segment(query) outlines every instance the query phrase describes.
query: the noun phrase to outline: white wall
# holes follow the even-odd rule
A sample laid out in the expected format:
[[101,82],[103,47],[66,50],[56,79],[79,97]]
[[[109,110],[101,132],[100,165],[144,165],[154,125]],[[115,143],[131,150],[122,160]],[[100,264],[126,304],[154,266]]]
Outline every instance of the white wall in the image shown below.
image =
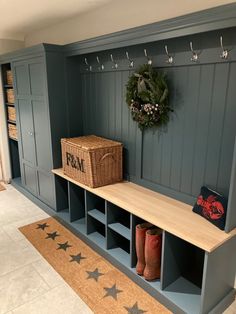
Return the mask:
[[24,47],[24,41],[15,40],[7,39],[0,39],[0,55],[11,51],[19,49]]
[[230,0],[200,0],[196,1],[184,0],[166,0],[162,1],[158,0],[118,0],[107,4],[100,8],[59,24],[34,32],[29,32],[25,39],[26,46],[29,46],[43,42],[47,43],[64,44],[94,37],[105,34],[155,22],[197,11],[233,2]]

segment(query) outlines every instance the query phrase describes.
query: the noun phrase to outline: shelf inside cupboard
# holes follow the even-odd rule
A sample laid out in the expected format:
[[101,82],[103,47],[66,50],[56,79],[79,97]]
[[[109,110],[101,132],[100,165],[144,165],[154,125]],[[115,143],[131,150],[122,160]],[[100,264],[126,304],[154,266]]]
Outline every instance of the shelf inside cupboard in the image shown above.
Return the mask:
[[87,235],[87,237],[101,248],[105,250],[106,246],[105,236],[104,236],[100,233],[96,231],[94,232],[93,232]]
[[131,238],[131,233],[130,229],[119,223],[110,223],[112,224],[108,224],[108,227],[122,236],[128,240],[132,239]]
[[150,222],[164,230],[165,230],[194,245],[208,252],[212,252],[218,247],[236,234],[236,229],[235,229],[228,233],[220,230],[202,217],[192,212],[192,206],[176,200],[159,193],[150,190],[130,182],[123,182],[109,185],[97,188],[90,188],[80,183],[65,175],[62,169],[54,169],[52,172],[57,175],[112,203],[140,218]]
[[201,300],[201,289],[183,277],[182,276],[177,279],[177,280],[170,284],[167,288],[163,290],[163,294],[168,297],[171,301],[188,313],[194,314],[198,314],[200,312]]
[[70,220],[69,209],[64,209],[62,210],[57,212],[57,215],[62,219],[67,222],[71,221]]
[[121,248],[117,247],[118,248],[113,248],[108,250],[109,254],[117,260],[122,264],[126,266],[126,267],[130,267],[130,254],[126,252],[126,251]]
[[102,223],[105,224],[105,214],[100,211],[96,209],[93,209],[88,211],[88,215],[92,217]]
[[86,234],[86,225],[85,218],[80,218],[82,219],[79,219],[75,221],[71,222],[71,224],[74,228],[75,229],[83,234]]

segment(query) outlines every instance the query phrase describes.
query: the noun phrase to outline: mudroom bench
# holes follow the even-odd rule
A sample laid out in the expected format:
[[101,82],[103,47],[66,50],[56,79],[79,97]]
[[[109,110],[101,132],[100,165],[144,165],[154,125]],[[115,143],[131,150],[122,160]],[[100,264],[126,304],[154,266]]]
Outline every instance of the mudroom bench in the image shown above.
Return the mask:
[[[93,189],[79,183],[64,174],[62,169],[53,170],[60,197],[60,205],[56,214],[88,243],[111,262],[117,266],[131,278],[145,289],[154,297],[175,313],[221,313],[231,303],[235,296],[234,283],[234,272],[235,258],[231,253],[236,244],[236,228],[228,233],[220,230],[201,217],[192,212],[192,206],[140,186],[130,182],[122,182]],[[142,221],[147,221],[163,229],[162,262],[160,280],[149,282],[136,274],[135,269],[136,262],[135,241],[135,226]]]

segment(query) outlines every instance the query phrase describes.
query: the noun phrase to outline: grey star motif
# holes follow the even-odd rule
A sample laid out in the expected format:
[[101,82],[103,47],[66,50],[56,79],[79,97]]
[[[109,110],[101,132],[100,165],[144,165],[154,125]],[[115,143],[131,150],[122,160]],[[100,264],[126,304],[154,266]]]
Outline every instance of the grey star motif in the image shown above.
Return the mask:
[[137,302],[131,307],[125,307],[125,308],[129,314],[142,314],[146,312],[148,312],[143,310],[139,308],[138,309],[138,304]]
[[110,296],[114,298],[116,301],[117,299],[117,294],[123,292],[123,291],[116,288],[116,284],[114,284],[111,288],[105,287],[104,290],[106,290],[106,296],[105,294],[104,298]]
[[55,240],[56,237],[60,236],[57,232],[56,230],[55,232],[49,233],[47,233],[47,237],[44,239],[50,239]]
[[48,223],[44,223],[42,224],[36,224],[39,226],[35,229],[40,229],[44,230],[46,228],[50,226],[46,224]]
[[57,250],[63,249],[65,251],[68,249],[66,248],[73,247],[67,243],[69,242],[67,241],[64,243],[57,243],[59,247],[58,246]]
[[76,263],[80,264],[80,262],[82,259],[86,259],[86,257],[83,257],[81,253],[80,253],[76,255],[70,255],[72,259],[71,258],[70,262],[78,262]]
[[93,279],[97,282],[99,277],[105,274],[99,272],[97,267],[94,271],[85,271],[89,274],[88,275],[87,279]]

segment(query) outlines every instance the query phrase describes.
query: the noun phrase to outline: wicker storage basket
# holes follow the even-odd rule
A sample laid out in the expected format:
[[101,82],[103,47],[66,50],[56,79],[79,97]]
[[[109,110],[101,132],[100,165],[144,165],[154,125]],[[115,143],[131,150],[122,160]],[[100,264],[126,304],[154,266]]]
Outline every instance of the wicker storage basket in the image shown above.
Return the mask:
[[16,120],[16,111],[15,107],[8,107],[8,119],[15,122]]
[[15,100],[14,94],[14,90],[10,88],[8,89],[7,90],[7,102],[10,103],[14,104]]
[[122,180],[122,144],[118,142],[113,141],[92,135],[88,136],[84,136],[75,138],[61,139],[62,151],[63,170],[66,175],[83,184],[93,188],[118,182]]
[[12,71],[11,70],[7,70],[6,72],[6,76],[7,84],[9,85],[13,85],[13,78]]
[[16,125],[10,124],[9,122],[8,127],[8,131],[9,137],[13,138],[13,139],[17,140],[18,136],[17,132],[17,128]]

